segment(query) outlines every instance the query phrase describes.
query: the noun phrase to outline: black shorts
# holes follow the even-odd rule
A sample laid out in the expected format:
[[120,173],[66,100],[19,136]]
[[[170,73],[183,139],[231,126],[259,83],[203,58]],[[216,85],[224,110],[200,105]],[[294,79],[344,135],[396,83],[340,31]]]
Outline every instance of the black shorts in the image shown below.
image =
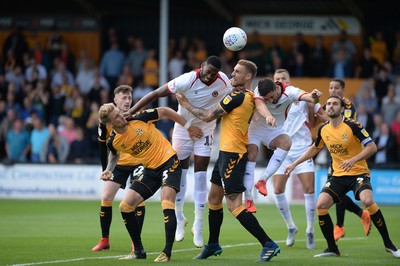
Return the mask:
[[130,176],[130,183],[131,183],[136,179],[141,179],[143,175],[143,172],[144,168],[142,165],[130,166],[117,165],[114,170],[113,173],[113,179],[109,181],[111,181],[115,182],[121,185],[121,187],[123,190],[126,186],[127,181]]
[[219,156],[215,164],[211,177],[211,182],[219,186],[223,187],[225,195],[229,195],[237,193],[243,193],[246,189],[243,182],[246,166],[248,160],[247,153],[242,154],[220,151]]
[[145,200],[151,197],[160,187],[164,186],[168,186],[174,188],[178,193],[180,189],[181,174],[182,172],[177,155],[174,155],[163,164],[159,167],[155,169],[144,168],[143,175],[141,179],[134,180],[130,187],[133,190],[139,193],[143,198]]
[[333,199],[335,203],[341,204],[341,200],[345,195],[348,191],[352,190],[354,194],[356,200],[360,200],[359,196],[361,191],[368,189],[372,191],[372,187],[370,181],[370,176],[367,174],[362,174],[358,176],[341,176],[339,177],[335,176],[331,176],[327,181],[321,192],[325,192],[329,194]]

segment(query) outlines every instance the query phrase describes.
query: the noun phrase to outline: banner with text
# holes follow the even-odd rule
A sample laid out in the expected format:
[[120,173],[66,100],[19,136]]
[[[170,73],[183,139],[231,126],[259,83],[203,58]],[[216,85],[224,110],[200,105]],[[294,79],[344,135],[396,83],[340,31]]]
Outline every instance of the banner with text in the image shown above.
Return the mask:
[[247,33],[257,32],[261,34],[288,35],[295,34],[301,32],[302,34],[319,35],[337,35],[344,30],[350,35],[361,35],[361,26],[357,18],[349,16],[275,16],[253,15],[247,15],[245,16],[241,16],[240,21],[240,27]]

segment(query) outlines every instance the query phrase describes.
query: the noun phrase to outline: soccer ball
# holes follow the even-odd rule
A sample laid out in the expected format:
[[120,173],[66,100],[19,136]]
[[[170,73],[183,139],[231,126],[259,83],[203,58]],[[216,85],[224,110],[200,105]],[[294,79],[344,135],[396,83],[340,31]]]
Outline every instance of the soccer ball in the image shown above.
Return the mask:
[[227,30],[226,31],[223,36],[223,42],[226,48],[232,51],[238,51],[244,48],[247,42],[247,36],[245,32],[240,28],[236,27],[232,27]]

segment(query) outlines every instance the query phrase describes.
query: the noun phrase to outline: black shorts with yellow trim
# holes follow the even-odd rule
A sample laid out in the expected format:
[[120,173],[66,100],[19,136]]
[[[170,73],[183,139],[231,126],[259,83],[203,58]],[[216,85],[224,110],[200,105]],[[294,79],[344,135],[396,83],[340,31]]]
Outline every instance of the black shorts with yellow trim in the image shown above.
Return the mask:
[[335,203],[341,204],[343,198],[348,191],[353,191],[356,200],[360,200],[360,192],[366,189],[368,189],[372,191],[372,187],[370,182],[370,178],[369,174],[363,174],[355,176],[332,176],[326,181],[325,185],[320,192],[325,192],[329,194],[333,199]]
[[113,179],[109,181],[111,181],[115,182],[121,185],[121,188],[124,189],[129,178],[130,178],[130,182],[131,184],[133,180],[142,178],[144,168],[142,165],[130,166],[121,165],[117,165],[114,169],[113,174]]
[[134,180],[130,187],[132,189],[141,195],[143,198],[145,200],[149,198],[156,193],[156,192],[160,187],[167,186],[172,187],[178,193],[180,189],[181,174],[182,172],[177,155],[176,154],[169,159],[159,167],[155,169],[144,168],[143,173],[143,177],[140,179]]
[[225,195],[227,195],[244,192],[246,189],[243,182],[246,166],[248,160],[247,153],[243,154],[220,151],[219,156],[215,164],[211,177],[211,182],[219,186],[223,187]]

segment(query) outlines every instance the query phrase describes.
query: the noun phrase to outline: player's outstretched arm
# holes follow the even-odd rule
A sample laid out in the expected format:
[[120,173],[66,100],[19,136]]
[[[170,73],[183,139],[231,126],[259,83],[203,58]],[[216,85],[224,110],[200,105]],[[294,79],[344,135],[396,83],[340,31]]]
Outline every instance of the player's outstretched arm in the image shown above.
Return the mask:
[[167,87],[167,84],[166,84],[147,94],[142,98],[132,107],[126,112],[124,113],[124,117],[129,117],[134,114],[141,109],[159,98],[168,96],[170,93]]
[[162,117],[167,117],[171,120],[179,124],[187,129],[190,137],[193,138],[200,138],[204,135],[203,134],[202,130],[198,127],[192,124],[181,116],[175,111],[172,109],[168,107],[161,107],[157,108],[160,119]]
[[217,104],[210,109],[206,110],[202,108],[196,107],[189,103],[187,99],[184,95],[177,93],[179,94],[176,94],[177,99],[180,105],[185,108],[197,117],[202,120],[206,122],[210,122],[226,114],[226,113],[219,104]]
[[305,161],[311,158],[312,158],[319,152],[320,148],[317,148],[314,144],[310,146],[307,151],[303,154],[296,160],[291,164],[287,165],[285,168],[285,175],[290,175],[290,174],[296,166]]
[[258,113],[263,117],[265,118],[267,124],[271,126],[276,127],[276,119],[273,117],[265,103],[265,101],[261,99],[257,98],[256,97],[255,102],[256,108]]

